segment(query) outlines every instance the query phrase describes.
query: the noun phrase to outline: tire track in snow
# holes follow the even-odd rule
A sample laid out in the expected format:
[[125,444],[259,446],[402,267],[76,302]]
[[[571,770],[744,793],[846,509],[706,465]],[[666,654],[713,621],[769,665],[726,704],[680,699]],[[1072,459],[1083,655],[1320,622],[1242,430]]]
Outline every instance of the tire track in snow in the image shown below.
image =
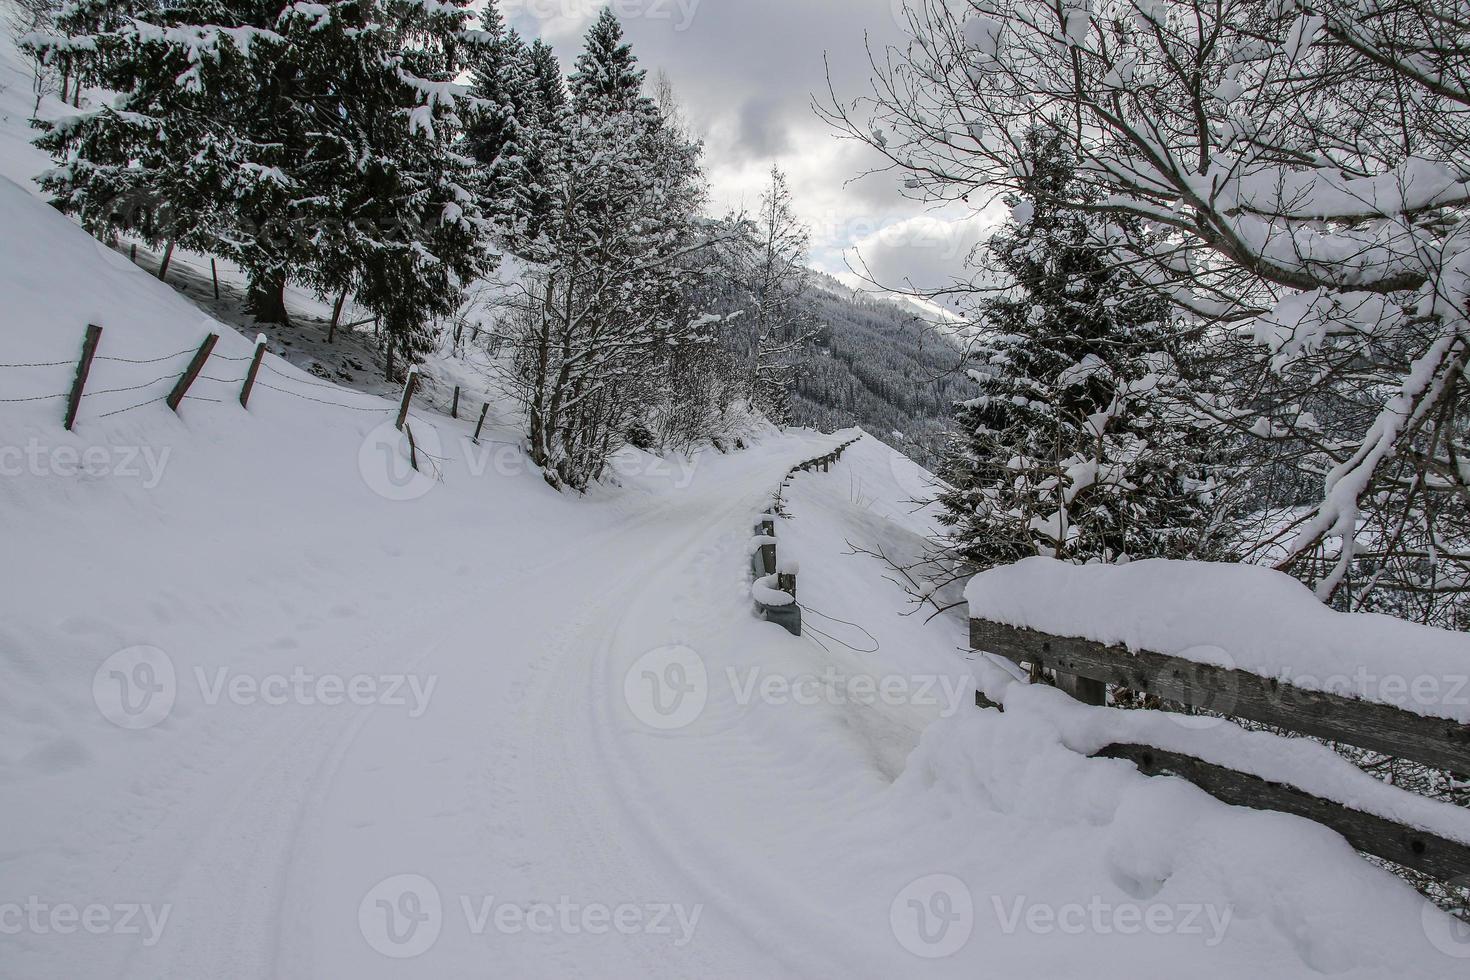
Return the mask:
[[[583,656],[564,659],[555,678],[544,685],[543,718],[535,727],[575,733],[554,756],[548,751],[537,764],[538,771],[561,773],[561,798],[574,798],[566,787],[567,760],[594,758],[601,764],[577,778],[600,777],[605,800],[639,839],[645,855],[657,859],[660,875],[641,868],[623,872],[644,882],[644,898],[667,897],[669,880],[680,882],[677,892],[699,901],[717,896],[716,908],[707,908],[702,928],[724,927],[718,942],[740,941],[741,950],[721,950],[697,938],[699,969],[705,976],[726,973],[732,964],[766,960],[794,976],[847,958],[846,973],[861,973],[872,961],[828,951],[817,961],[808,956],[794,956],[787,951],[818,948],[840,951],[852,946],[846,929],[830,930],[823,908],[805,904],[786,881],[736,861],[711,862],[707,828],[671,821],[678,808],[653,804],[661,794],[624,743],[656,737],[630,728],[618,711],[623,667],[643,652],[680,639],[698,628],[687,617],[731,614],[748,618],[748,598],[714,586],[740,574],[740,544],[750,536],[746,526],[763,507],[769,489],[762,485],[747,488],[715,513],[706,500],[668,515],[675,520],[686,510],[694,533],[677,548],[641,569],[633,585],[619,590],[610,607],[622,607],[600,642],[587,647]],[[585,860],[606,860],[607,837],[578,834]],[[713,752],[733,743],[738,753],[743,736],[733,727],[708,743]],[[566,691],[583,688],[590,711],[567,710],[577,703]],[[813,934],[826,932],[831,942],[813,942]],[[782,911],[800,910],[795,926]],[[626,859],[629,841],[623,838],[621,852]],[[687,962],[674,972],[690,975]],[[773,945],[772,936],[787,940]]]

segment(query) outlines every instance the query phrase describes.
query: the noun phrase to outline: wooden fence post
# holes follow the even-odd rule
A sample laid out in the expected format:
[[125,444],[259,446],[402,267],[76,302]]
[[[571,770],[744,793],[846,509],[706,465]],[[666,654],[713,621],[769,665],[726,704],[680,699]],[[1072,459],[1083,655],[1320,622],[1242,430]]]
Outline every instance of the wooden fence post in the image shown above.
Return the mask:
[[218,335],[211,333],[205,339],[166,400],[169,407],[177,413],[181,403],[191,385],[201,372],[218,339]]
[[89,324],[86,330],[82,352],[69,397],[64,424],[65,429],[69,431],[73,428],[93,359],[99,343],[102,330],[100,326]]
[[[761,567],[764,575],[776,574],[777,569],[777,553],[775,544],[765,544],[760,547]],[[775,538],[775,525],[773,519],[763,517],[757,526],[757,532],[759,536]]]
[[404,429],[410,406],[411,399],[416,389],[418,377],[417,368],[410,366],[396,422],[397,429],[401,431]]
[[487,401],[483,406],[475,432],[473,439],[474,443],[478,446],[481,435],[488,413],[489,405]]
[[788,594],[795,598],[797,597],[797,574],[794,570],[790,572],[778,572],[777,583],[778,590]]
[[459,409],[461,390],[460,386],[456,385],[454,389],[453,400],[451,411],[451,417],[457,420],[459,417],[458,413]]
[[217,266],[215,258],[210,259],[214,298],[217,303],[220,298],[219,280],[217,270]]
[[240,403],[242,407],[248,409],[248,402],[266,349],[267,339],[264,334],[259,334],[256,339],[256,345],[253,358],[244,381],[240,396]]

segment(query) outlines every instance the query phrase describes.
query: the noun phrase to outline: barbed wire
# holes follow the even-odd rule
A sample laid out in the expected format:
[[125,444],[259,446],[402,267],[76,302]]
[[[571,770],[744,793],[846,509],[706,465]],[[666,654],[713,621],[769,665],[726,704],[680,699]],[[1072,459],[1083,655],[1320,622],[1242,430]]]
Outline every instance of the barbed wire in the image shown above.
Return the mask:
[[297,378],[289,376],[277,370],[269,364],[263,362],[262,366],[272,373],[285,380],[294,383],[315,387],[339,390],[342,386],[334,383],[307,381]]
[[11,368],[15,369],[32,368],[39,368],[71,365],[77,362],[69,360],[67,361],[41,362],[23,363],[0,363],[0,369],[4,369]]
[[[256,386],[319,404],[359,412],[389,412],[385,405],[359,406],[317,397],[259,380]],[[196,353],[199,348],[190,348],[158,357],[130,358],[112,355],[95,355],[93,360],[136,365],[156,364]],[[82,398],[141,391],[164,382],[176,380],[173,374],[137,384],[83,392]],[[310,381],[290,376],[263,361],[261,366],[284,382],[308,387],[340,390],[341,386],[334,383]],[[41,362],[0,362],[0,369],[37,369],[75,365],[75,360]],[[26,403],[68,398],[69,391],[54,394],[0,398],[0,404]],[[100,414],[94,418],[106,418],[165,400],[167,396],[158,397]],[[202,374],[194,380],[229,385],[242,385],[247,378],[226,378]],[[254,354],[235,357],[212,352],[210,359],[231,362],[245,362],[254,360]],[[195,395],[185,395],[186,400],[222,403],[224,400]]]
[[873,649],[867,650],[860,649],[832,635],[821,630],[809,623],[804,624],[804,628],[808,629],[858,654],[872,654],[881,651],[881,644],[870,632],[860,625],[832,616],[799,601],[797,604],[804,612],[813,614],[828,621],[853,628],[863,633],[873,645]]
[[194,353],[198,350],[197,346],[179,352],[154,358],[134,359],[108,355],[95,355],[94,360],[133,364],[150,364],[159,363],[185,355]]
[[134,405],[100,414],[96,418],[101,419],[120,414],[158,402],[165,401],[168,396],[159,396],[157,397]]
[[265,382],[257,382],[257,386],[297,397],[306,400],[349,410],[369,412],[387,412],[388,408],[381,406],[366,407],[362,406],[353,406],[318,398],[275,386]]
[[[198,347],[194,346],[187,349],[161,356],[146,358],[130,358],[113,355],[95,354],[92,360],[137,365],[155,364],[198,352]],[[44,362],[0,362],[0,369],[22,369],[73,366],[79,362],[75,359]],[[241,357],[234,357],[216,353],[211,355],[211,359],[218,359],[228,361],[247,361],[253,359],[253,354]]]
[[166,375],[138,385],[84,392],[83,398],[118,393],[122,393],[141,390],[163,382],[176,380]]
[[15,398],[0,398],[0,403],[13,403],[30,402],[48,400],[58,398],[67,398],[69,393],[61,393],[59,394],[34,396]]

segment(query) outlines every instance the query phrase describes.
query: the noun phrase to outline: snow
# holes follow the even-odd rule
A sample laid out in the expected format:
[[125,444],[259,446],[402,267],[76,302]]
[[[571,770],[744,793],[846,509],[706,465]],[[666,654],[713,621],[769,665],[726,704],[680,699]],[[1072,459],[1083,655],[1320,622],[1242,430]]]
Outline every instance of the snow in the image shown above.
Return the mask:
[[1470,723],[1470,636],[1423,626],[1381,615],[1339,613],[1323,605],[1304,585],[1287,575],[1260,566],[1148,560],[1122,565],[1077,565],[1052,559],[1034,558],[976,575],[966,589],[971,615],[1005,624],[1244,670],[1310,690],[1325,691],[1394,706],[1423,715]]
[[1070,749],[1089,756],[1112,744],[1143,744],[1197,758],[1203,761],[1301,789],[1313,795],[1450,839],[1470,843],[1470,813],[1465,808],[1415,795],[1372,777],[1321,743],[1306,739],[1283,739],[1269,732],[1248,732],[1223,719],[1148,711],[1127,711],[1083,705],[1052,687],[1018,684],[1003,662],[977,664],[977,685],[991,702],[1004,706],[1008,713],[1027,712],[1044,717]]
[[[803,615],[817,630],[796,638],[750,609],[750,527],[793,464],[828,452],[850,436],[751,429],[743,452],[620,456],[616,481],[581,498],[553,493],[519,450],[520,436],[498,409],[480,447],[467,440],[474,424],[414,405],[417,443],[438,446],[435,475],[414,478],[405,468],[391,391],[341,389],[270,354],[247,412],[233,398],[254,342],[81,232],[22,183],[47,162],[24,142],[26,78],[0,57],[0,291],[7,299],[0,363],[57,362],[51,367],[0,369],[0,397],[64,391],[87,322],[105,327],[100,354],[137,359],[192,351],[207,332],[220,334],[217,353],[178,415],[155,403],[103,418],[153,390],[88,397],[74,433],[62,432],[58,401],[0,404],[0,534],[7,560],[0,575],[0,972],[16,976],[649,976],[1126,976],[1440,978],[1455,973],[1449,920],[1323,828],[1298,819],[1225,807],[1177,780],[1144,778],[1126,763],[1085,758],[1101,732],[1040,691],[1013,684],[1004,714],[973,708],[976,676],[989,688],[1014,676],[967,650],[963,617],[913,618],[891,571],[850,544],[912,559],[933,529],[934,509],[914,505],[933,477],[869,435],[828,472],[797,475],[776,534],[782,562],[800,562]],[[88,390],[170,383],[180,360],[97,362]],[[473,379],[474,366],[435,357],[424,367],[426,390]]]
[[1003,22],[993,17],[979,15],[971,18],[965,23],[964,36],[967,46],[983,57],[994,59],[998,56],[1001,43],[1001,37],[1004,27]]
[[781,608],[793,605],[796,601],[790,594],[779,589],[777,576],[771,575],[757,579],[753,582],[751,588],[752,597],[756,603],[768,607]]

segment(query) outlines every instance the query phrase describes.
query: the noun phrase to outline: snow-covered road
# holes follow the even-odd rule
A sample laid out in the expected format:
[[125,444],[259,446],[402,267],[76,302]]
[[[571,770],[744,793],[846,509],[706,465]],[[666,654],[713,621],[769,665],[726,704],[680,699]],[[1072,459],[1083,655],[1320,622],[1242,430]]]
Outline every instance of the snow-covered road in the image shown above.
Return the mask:
[[[629,714],[623,687],[626,664],[673,642],[708,649],[754,627],[743,579],[750,525],[789,464],[832,441],[823,439],[702,462],[691,485],[586,507],[587,515],[515,533],[489,533],[457,570],[416,563],[367,603],[351,600],[375,576],[363,558],[345,560],[362,578],[326,582],[297,606],[292,575],[248,574],[243,584],[222,567],[177,588],[175,597],[276,589],[296,628],[271,618],[258,641],[196,616],[188,643],[130,634],[164,651],[177,686],[167,718],[146,730],[100,733],[109,764],[93,767],[84,740],[60,738],[78,758],[45,774],[47,785],[9,813],[13,883],[29,878],[38,894],[125,895],[166,917],[157,943],[129,943],[114,935],[17,936],[15,962],[46,972],[107,962],[109,972],[143,976],[371,975],[402,971],[394,952],[416,951],[410,932],[374,935],[376,906],[360,907],[379,882],[415,874],[440,896],[439,936],[415,963],[440,975],[469,975],[493,961],[521,973],[584,975],[713,973],[730,946],[760,947],[739,929],[703,918],[704,890],[656,847],[668,831],[637,798],[635,762],[624,742],[657,735]],[[549,939],[539,920],[520,928],[481,911],[542,902],[569,904]],[[374,696],[363,706],[320,704],[322,678],[374,683]],[[136,577],[167,579],[144,539],[135,543]],[[327,544],[307,554],[302,579],[331,577]],[[104,562],[86,588],[105,594],[122,569]],[[428,554],[455,555],[454,541],[410,534]],[[522,481],[544,507],[575,510]]]

